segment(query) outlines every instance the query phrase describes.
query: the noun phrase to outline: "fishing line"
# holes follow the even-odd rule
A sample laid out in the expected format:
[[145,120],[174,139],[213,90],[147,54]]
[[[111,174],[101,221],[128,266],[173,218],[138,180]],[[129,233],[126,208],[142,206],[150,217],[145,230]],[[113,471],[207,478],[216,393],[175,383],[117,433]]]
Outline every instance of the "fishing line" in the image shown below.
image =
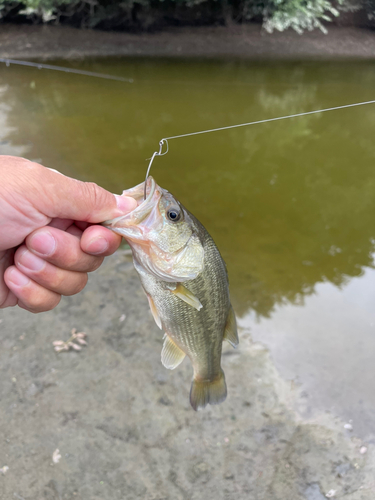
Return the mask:
[[[146,187],[151,167],[156,156],[163,156],[168,153],[169,149],[168,140],[177,139],[232,129],[283,120],[331,111],[361,106],[375,103],[375,100],[362,102],[344,105],[306,112],[255,121],[200,131],[162,138],[159,142],[159,151],[155,151],[150,159],[146,174],[145,182],[144,197],[146,200]],[[5,58],[0,58],[0,63],[5,63],[8,68],[11,64],[30,67],[34,67],[38,69],[46,69],[68,73],[76,74],[117,81],[128,83],[133,83],[134,79],[107,74],[75,69],[59,66],[20,60]],[[163,152],[164,143],[166,146],[166,151]]]
[[128,83],[134,83],[134,80],[130,78],[126,78],[118,76],[100,73],[87,71],[64,67],[40,63],[36,63],[28,61],[17,60],[5,58],[0,58],[0,63],[5,63],[8,68],[11,64],[23,66],[34,67],[38,69],[46,69],[69,73],[77,74],[85,76],[89,76],[99,78],[118,81]]
[[[228,126],[217,128],[200,131],[162,138],[159,142],[159,151],[155,151],[152,156],[146,173],[144,197],[146,200],[146,185],[150,170],[155,157],[165,155],[169,150],[169,146],[168,141],[174,139],[189,137],[203,134],[217,132],[237,128],[258,124],[260,124],[292,118],[300,117],[330,111],[337,110],[359,106],[370,104],[375,104],[375,99],[370,101],[367,101],[339,106],[306,112],[289,115],[250,122]],[[167,149],[163,153],[163,147],[165,143]]]

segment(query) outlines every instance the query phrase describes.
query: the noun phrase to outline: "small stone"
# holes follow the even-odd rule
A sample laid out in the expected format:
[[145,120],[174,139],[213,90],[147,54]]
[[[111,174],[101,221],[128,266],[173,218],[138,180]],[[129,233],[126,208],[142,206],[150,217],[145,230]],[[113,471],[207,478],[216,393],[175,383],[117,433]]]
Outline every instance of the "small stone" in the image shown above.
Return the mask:
[[57,449],[53,452],[52,456],[52,460],[54,464],[60,463],[59,462],[61,458],[61,455],[59,451],[59,449]]
[[4,476],[5,475],[9,469],[9,467],[5,465],[5,467],[4,465],[1,469],[0,467],[0,474],[1,472]]
[[36,395],[39,391],[39,390],[36,384],[32,383],[28,388],[26,391],[26,396],[30,396],[31,397]]
[[352,424],[348,423],[344,425],[344,429],[351,431],[353,430],[353,428]]
[[119,319],[119,322],[121,322],[125,321],[126,317],[126,315],[124,314],[122,314]]
[[325,498],[333,498],[336,494],[336,490],[331,489],[331,490],[328,491],[325,496],[327,497]]
[[196,464],[194,467],[194,469],[199,475],[204,473],[208,471],[208,465],[204,462],[203,462]]
[[362,446],[360,449],[360,454],[365,454],[367,452],[367,448],[366,446]]

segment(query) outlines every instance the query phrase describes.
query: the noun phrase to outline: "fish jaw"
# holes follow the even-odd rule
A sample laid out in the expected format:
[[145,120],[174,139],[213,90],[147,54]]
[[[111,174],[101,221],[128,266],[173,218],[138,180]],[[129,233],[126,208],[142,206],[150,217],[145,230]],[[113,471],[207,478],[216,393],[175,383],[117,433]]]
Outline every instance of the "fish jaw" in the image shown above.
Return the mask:
[[203,250],[198,237],[189,229],[179,248],[174,248],[170,252],[165,246],[166,241],[172,242],[166,233],[168,223],[160,209],[162,197],[171,196],[168,192],[159,187],[153,178],[149,177],[147,183],[147,196],[144,201],[144,183],[123,192],[124,196],[132,196],[137,202],[137,207],[131,212],[123,216],[104,222],[103,225],[120,235],[127,241],[132,250],[134,260],[146,270],[161,280],[173,283],[186,281],[196,278],[203,268]]
[[134,210],[125,215],[103,222],[103,225],[118,234],[124,237],[128,242],[146,239],[146,232],[148,228],[154,221],[157,218],[155,213],[147,225],[141,225],[142,221],[149,217],[152,211],[155,211],[155,207],[157,207],[161,196],[161,192],[157,187],[155,180],[151,177],[149,177],[149,186],[146,199],[143,199],[144,193],[144,182],[130,189],[123,191],[122,196],[131,196],[136,200],[137,206]]

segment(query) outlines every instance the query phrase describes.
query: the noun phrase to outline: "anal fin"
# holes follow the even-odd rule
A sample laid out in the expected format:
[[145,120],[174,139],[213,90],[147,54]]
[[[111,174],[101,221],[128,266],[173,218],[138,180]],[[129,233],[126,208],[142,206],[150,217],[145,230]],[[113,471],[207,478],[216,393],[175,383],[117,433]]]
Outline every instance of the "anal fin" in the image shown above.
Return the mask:
[[175,289],[170,291],[182,300],[199,311],[203,306],[197,297],[184,286],[180,283],[178,283]]
[[234,348],[238,346],[239,342],[237,329],[237,325],[234,311],[232,306],[230,306],[230,307],[224,333],[223,340],[227,340]]
[[153,299],[148,293],[147,296],[151,312],[155,321],[155,322],[160,329],[162,329],[162,325],[160,317]]
[[173,370],[182,362],[186,355],[167,335],[165,335],[164,342],[161,355],[161,359],[162,363],[165,368]]

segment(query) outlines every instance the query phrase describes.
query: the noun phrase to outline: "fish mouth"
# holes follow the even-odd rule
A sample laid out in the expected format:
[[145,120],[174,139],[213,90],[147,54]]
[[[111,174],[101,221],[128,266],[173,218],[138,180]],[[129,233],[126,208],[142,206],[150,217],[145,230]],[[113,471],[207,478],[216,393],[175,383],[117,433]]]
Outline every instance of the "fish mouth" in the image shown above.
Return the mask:
[[[157,185],[153,177],[149,176],[146,181],[134,187],[127,190],[123,191],[122,196],[129,196],[135,199],[138,205],[134,210],[122,216],[103,222],[102,225],[110,229],[126,238],[135,237],[140,237],[142,232],[138,225],[151,214],[151,212],[157,203],[161,195],[157,189]],[[144,199],[145,183],[146,182],[146,199]]]

